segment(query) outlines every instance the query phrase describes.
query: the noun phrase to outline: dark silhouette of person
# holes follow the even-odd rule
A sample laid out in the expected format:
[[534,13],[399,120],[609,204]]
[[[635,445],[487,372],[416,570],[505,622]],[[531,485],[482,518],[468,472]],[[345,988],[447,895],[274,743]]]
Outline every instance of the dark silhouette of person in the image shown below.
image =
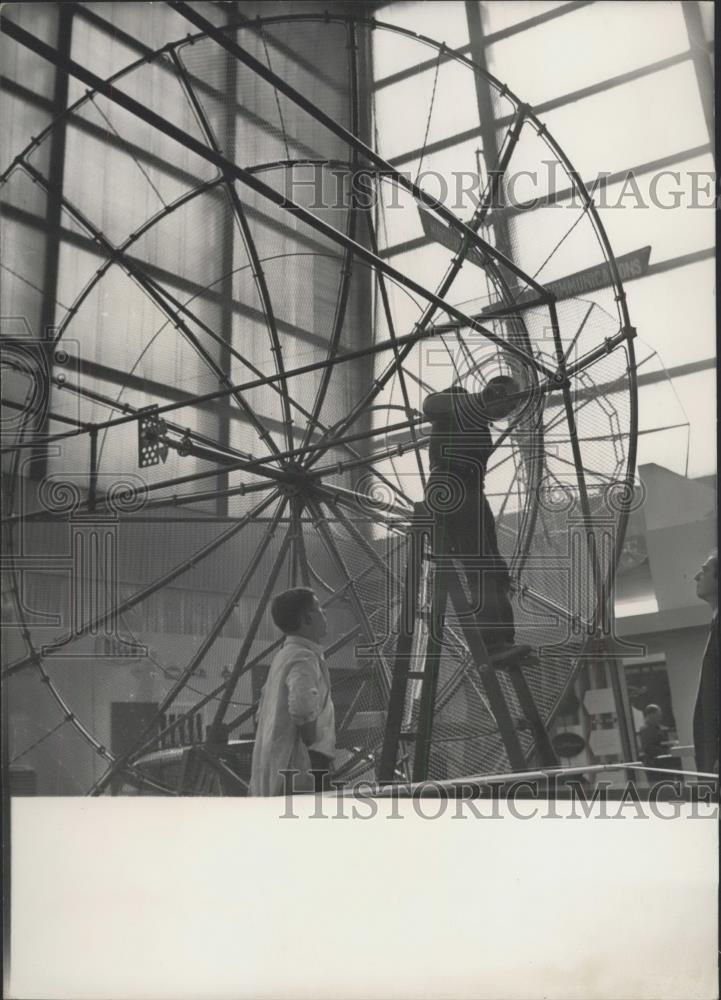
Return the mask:
[[511,376],[498,376],[489,381],[481,392],[473,394],[457,385],[426,397],[422,411],[431,423],[429,453],[430,475],[426,485],[424,511],[433,523],[433,555],[453,556],[462,570],[469,590],[483,641],[489,653],[495,660],[514,657],[531,651],[529,646],[516,646],[513,608],[510,599],[511,582],[508,568],[499,550],[494,516],[485,494],[485,479],[488,461],[495,448],[491,430],[492,421],[508,417],[519,405],[525,395]]
[[663,762],[659,762],[659,757],[667,756],[670,745],[667,728],[662,725],[662,710],[657,704],[649,704],[643,709],[644,723],[639,732],[639,737],[641,745],[641,759],[650,767],[663,766]]
[[719,711],[719,652],[718,629],[718,556],[715,550],[709,556],[695,576],[697,596],[709,604],[713,612],[709,635],[702,659],[700,678],[693,719],[693,735],[697,770],[718,773]]

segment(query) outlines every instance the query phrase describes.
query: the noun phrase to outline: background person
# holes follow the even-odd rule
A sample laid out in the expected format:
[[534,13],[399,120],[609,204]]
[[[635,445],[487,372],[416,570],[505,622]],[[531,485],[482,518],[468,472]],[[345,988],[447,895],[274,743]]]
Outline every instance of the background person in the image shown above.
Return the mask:
[[[327,789],[335,753],[335,714],[331,694],[329,673],[320,643],[327,633],[326,617],[314,592],[306,588],[295,588],[276,595],[271,604],[271,616],[275,624],[287,637],[272,662],[261,694],[252,762],[250,795],[266,796],[284,794],[287,790],[308,791]],[[299,772],[296,776],[284,778],[281,772],[290,770]]]
[[668,729],[662,725],[663,714],[661,708],[655,704],[649,704],[643,709],[644,722],[638,734],[641,746],[641,758],[647,766],[654,767],[668,765],[668,760],[659,762],[658,757],[667,757],[670,744],[668,736]]
[[700,678],[693,719],[693,734],[697,769],[702,772],[718,772],[719,672],[718,613],[718,557],[716,549],[709,556],[695,576],[697,596],[710,605],[713,613],[708,640],[703,655]]

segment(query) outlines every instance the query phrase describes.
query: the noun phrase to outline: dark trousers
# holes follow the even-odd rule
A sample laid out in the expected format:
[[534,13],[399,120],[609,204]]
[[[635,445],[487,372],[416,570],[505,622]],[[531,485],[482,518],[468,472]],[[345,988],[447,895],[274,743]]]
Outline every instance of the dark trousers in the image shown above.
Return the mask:
[[509,595],[509,587],[510,583],[507,569],[503,570],[482,570],[479,577],[478,567],[459,561],[468,585],[473,605],[476,609],[475,616],[484,643],[489,650],[503,644],[512,644],[515,639],[515,630],[513,610]]
[[693,719],[693,728],[696,763],[698,771],[709,772],[717,770],[719,757],[719,666],[718,625],[714,623],[711,629],[702,664],[700,681]]
[[469,486],[461,503],[453,510],[446,512],[421,504],[417,505],[417,517],[424,520],[431,530],[431,542],[434,555],[448,555],[453,557],[467,587],[484,644],[490,649],[504,643],[513,643],[515,638],[514,615],[510,597],[510,576],[507,565],[499,551],[494,515],[482,492]]

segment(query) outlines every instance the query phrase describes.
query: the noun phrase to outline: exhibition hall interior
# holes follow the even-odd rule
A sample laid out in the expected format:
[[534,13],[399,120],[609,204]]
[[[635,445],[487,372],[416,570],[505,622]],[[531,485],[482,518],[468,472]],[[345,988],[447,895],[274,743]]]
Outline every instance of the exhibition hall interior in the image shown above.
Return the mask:
[[[718,770],[717,723],[707,672],[717,677],[716,426],[713,2],[323,2],[9,3],[2,8],[1,197],[3,754],[13,796],[247,796],[283,634],[270,610],[281,591],[312,589],[328,626],[321,639],[334,713],[333,777],[373,789],[504,785],[520,774],[617,787],[629,781],[645,796],[660,782],[681,796]],[[478,403],[469,426],[441,406]],[[487,613],[494,598],[502,605],[502,628]],[[462,549],[480,515],[481,541]]]

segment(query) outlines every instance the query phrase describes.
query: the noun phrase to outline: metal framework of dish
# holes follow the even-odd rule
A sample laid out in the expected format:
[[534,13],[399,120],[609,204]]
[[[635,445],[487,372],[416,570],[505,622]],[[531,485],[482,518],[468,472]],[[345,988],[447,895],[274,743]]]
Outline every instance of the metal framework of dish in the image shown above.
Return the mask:
[[[36,713],[35,738],[13,748],[15,760],[43,745],[77,776],[77,790],[244,791],[243,775],[232,767],[232,746],[248,744],[263,666],[281,642],[267,627],[269,598],[283,585],[313,585],[327,610],[342,776],[374,778],[382,746],[402,588],[404,536],[425,483],[427,438],[419,411],[423,394],[452,382],[475,388],[500,371],[512,373],[531,401],[502,429],[487,475],[487,492],[514,582],[517,634],[540,650],[542,665],[526,675],[536,704],[548,723],[589,650],[607,628],[609,596],[633,493],[637,420],[633,330],[617,265],[590,194],[561,149],[529,107],[473,60],[404,29],[351,15],[291,15],[218,30],[191,4],[171,3],[199,32],[164,46],[104,80],[3,17],[3,31],[89,89],[18,155],[1,180],[11,196],[30,183],[55,200],[71,245],[89,249],[70,305],[58,304],[52,341],[47,348],[50,432],[20,419],[15,439],[3,448],[16,490],[4,520],[19,651],[3,672],[10,701]],[[509,770],[505,747],[457,621],[448,612],[427,777],[438,780]],[[372,49],[381,33],[419,48],[413,98],[422,106],[414,179],[381,153],[392,126],[371,80]],[[479,194],[474,203],[451,209],[417,183],[424,161],[443,177],[443,123],[438,121],[441,92],[461,80],[476,103]],[[142,187],[142,197],[126,193],[127,229],[105,232],[92,184],[74,182],[82,143],[66,141],[65,187],[55,189],[42,154],[58,127],[107,146],[105,185]],[[508,201],[508,179],[546,156],[567,187],[546,192],[541,206]],[[142,762],[161,758],[178,741],[197,746],[211,771],[195,783],[154,777]],[[109,749],[109,702],[144,698],[155,706],[129,747]],[[315,78],[293,47],[344,53],[344,69],[312,99],[301,85]],[[99,331],[119,300],[136,321],[125,345]],[[569,297],[560,278],[592,272],[603,276],[586,298]],[[45,476],[33,494],[22,462],[50,447]],[[197,619],[207,604],[203,628],[180,625],[164,647],[171,607]],[[27,547],[47,553],[45,585],[28,578]],[[350,193],[342,204],[320,206],[310,198],[340,180]],[[410,781],[413,746],[398,761],[398,781]],[[288,188],[300,165],[312,170],[310,184]],[[47,573],[66,571],[75,584],[48,586]],[[514,689],[500,678],[512,714],[520,714]],[[8,341],[24,374],[22,337]],[[158,161],[168,164],[175,186],[167,193]],[[533,736],[518,734],[530,766]],[[93,602],[85,592],[99,585],[107,592]]]

